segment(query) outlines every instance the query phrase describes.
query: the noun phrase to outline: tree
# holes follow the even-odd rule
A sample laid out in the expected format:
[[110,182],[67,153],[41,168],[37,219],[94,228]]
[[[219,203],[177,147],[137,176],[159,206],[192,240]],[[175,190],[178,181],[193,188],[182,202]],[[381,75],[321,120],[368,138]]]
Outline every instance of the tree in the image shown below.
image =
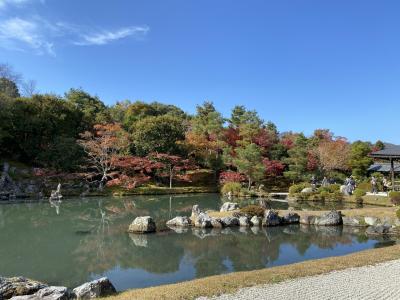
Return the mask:
[[190,154],[196,157],[197,160],[203,165],[215,171],[214,175],[221,169],[223,164],[221,155],[224,144],[222,140],[223,130],[223,125],[224,121],[221,115],[215,108],[211,102],[204,102],[203,106],[197,106],[197,112],[190,124],[190,130],[186,135],[186,142]]
[[349,163],[350,147],[347,141],[343,138],[339,138],[335,140],[325,140],[321,141],[316,150],[319,158],[320,164],[323,170],[328,173],[332,171],[347,171],[349,168]]
[[[149,155],[149,159],[159,163],[158,169],[162,171],[158,174],[162,177],[168,177],[169,181],[169,187],[171,190],[174,177],[180,175],[183,171],[196,168],[192,161],[188,159],[184,159],[183,157],[176,155],[172,155],[164,153],[152,153]],[[183,176],[179,176],[180,179],[188,179]]]
[[97,124],[94,127],[92,132],[87,131],[81,134],[81,138],[77,143],[82,146],[87,156],[88,167],[90,170],[91,175],[98,175],[102,176],[100,182],[99,187],[101,190],[108,177],[110,172],[114,168],[117,157],[122,154],[127,150],[129,142],[127,133],[123,130],[119,124],[108,124],[104,125]]
[[70,89],[65,95],[66,101],[82,114],[83,114],[81,128],[82,126],[82,130],[90,130],[94,124],[103,124],[111,120],[108,115],[107,109],[103,102],[96,96],[92,96],[80,88],[78,89]]
[[20,97],[20,94],[17,86],[16,83],[11,80],[4,77],[1,77],[0,80],[0,93],[1,93],[11,98],[16,98]]
[[144,156],[152,152],[156,152],[172,154],[177,154],[181,152],[182,148],[179,142],[182,142],[185,138],[186,125],[184,120],[172,115],[166,115],[147,117],[138,121],[134,125],[132,129],[132,138],[136,154]]
[[291,136],[286,136],[285,139],[286,139],[284,143],[290,148],[287,152],[289,156],[283,160],[288,166],[288,171],[284,172],[284,176],[294,181],[305,179],[307,172],[308,154],[309,150],[308,143],[308,139],[302,134]]
[[261,150],[256,144],[252,143],[242,147],[238,147],[236,150],[236,157],[232,159],[235,166],[236,166],[239,172],[245,174],[247,178],[248,182],[248,189],[250,190],[252,183],[261,179],[264,177],[265,168],[262,162]]
[[349,165],[352,171],[352,174],[357,177],[363,177],[367,176],[367,171],[369,167],[373,162],[372,158],[368,156],[371,152],[371,146],[369,142],[356,141],[351,145],[350,154]]
[[256,111],[252,111],[246,110],[245,106],[235,106],[232,111],[230,122],[230,126],[239,130],[239,134],[241,138],[239,143],[243,145],[248,143],[252,143],[262,127],[264,122],[258,115]]
[[186,119],[187,117],[185,113],[179,108],[173,105],[168,105],[157,102],[147,103],[141,101],[137,101],[133,103],[128,102],[130,101],[126,101],[121,103],[117,103],[112,109],[118,109],[118,105],[121,106],[122,104],[122,109],[124,109],[122,119],[123,124],[126,129],[133,128],[136,122],[145,118],[149,117],[153,117],[165,115],[169,115],[174,116],[180,119]]

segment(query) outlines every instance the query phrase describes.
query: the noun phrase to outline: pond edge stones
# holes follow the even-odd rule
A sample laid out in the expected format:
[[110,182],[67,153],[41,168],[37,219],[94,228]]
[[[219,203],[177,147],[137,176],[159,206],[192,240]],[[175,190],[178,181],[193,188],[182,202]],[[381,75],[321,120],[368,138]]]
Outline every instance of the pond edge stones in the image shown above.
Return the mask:
[[90,299],[100,297],[108,296],[116,293],[116,289],[107,277],[103,277],[99,279],[84,283],[71,291],[67,287],[59,286],[49,286],[43,283],[22,277],[14,277],[10,278],[0,277],[0,299],[31,300],[45,299],[48,300],[58,300],[81,299]]
[[152,233],[156,231],[156,225],[152,218],[149,216],[142,216],[140,217],[136,217],[133,222],[129,225],[128,232],[135,233]]

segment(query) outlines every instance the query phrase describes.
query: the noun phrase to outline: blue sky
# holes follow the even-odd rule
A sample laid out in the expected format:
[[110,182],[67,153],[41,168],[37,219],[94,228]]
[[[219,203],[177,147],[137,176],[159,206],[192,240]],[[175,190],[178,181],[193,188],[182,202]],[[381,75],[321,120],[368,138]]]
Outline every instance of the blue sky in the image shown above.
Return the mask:
[[201,0],[126,1],[76,0],[0,0],[0,61],[11,64],[28,79],[36,79],[40,92],[54,92],[61,95],[71,87],[80,87],[98,96],[109,105],[123,99],[164,102],[178,105],[188,112],[194,112],[196,104],[209,100],[227,117],[233,105],[242,104],[251,109],[256,109],[264,119],[276,123],[280,131],[302,131],[309,135],[316,128],[330,128],[337,136],[374,141],[378,139],[400,144],[399,126],[397,121],[400,110],[400,1],[338,0],[333,1]]

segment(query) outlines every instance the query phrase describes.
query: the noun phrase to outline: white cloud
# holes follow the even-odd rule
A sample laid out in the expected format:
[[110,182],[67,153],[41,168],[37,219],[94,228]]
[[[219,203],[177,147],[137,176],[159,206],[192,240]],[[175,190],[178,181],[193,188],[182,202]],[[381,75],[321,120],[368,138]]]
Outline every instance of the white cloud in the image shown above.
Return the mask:
[[136,38],[142,37],[148,33],[150,27],[144,26],[134,26],[130,27],[121,28],[115,31],[102,31],[97,33],[85,34],[81,35],[82,40],[73,43],[76,45],[84,46],[89,45],[105,45],[117,40],[129,37],[138,37]]
[[[55,56],[55,45],[63,45],[70,44],[79,46],[98,45],[96,46],[106,45],[114,41],[130,37],[133,37],[138,39],[143,37],[149,32],[149,27],[145,26],[136,26],[126,27],[113,31],[107,30],[95,31],[84,26],[62,22],[50,22],[37,16],[33,16],[28,19],[24,19],[17,17],[0,20],[0,47],[11,50],[18,51],[33,51],[37,54],[46,54]],[[12,0],[15,1],[28,1],[26,0]]]
[[55,54],[54,50],[53,43],[47,40],[42,31],[41,24],[34,21],[25,20],[17,17],[11,18],[4,21],[0,22],[0,45],[6,48],[18,50],[23,50],[27,47],[35,51],[39,54],[43,54],[46,53],[54,56]]

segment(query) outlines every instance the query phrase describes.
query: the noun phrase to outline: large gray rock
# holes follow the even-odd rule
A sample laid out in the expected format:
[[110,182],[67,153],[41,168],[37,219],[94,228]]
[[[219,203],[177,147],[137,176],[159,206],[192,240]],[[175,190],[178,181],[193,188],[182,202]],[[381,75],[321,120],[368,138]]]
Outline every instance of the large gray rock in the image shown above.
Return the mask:
[[116,293],[116,289],[115,288],[106,276],[102,278],[89,282],[85,283],[73,289],[73,292],[77,299],[90,299],[94,298],[107,296]]
[[286,214],[281,219],[284,224],[295,224],[299,223],[300,219],[300,216],[296,213],[290,212]]
[[261,226],[262,224],[262,218],[261,218],[257,216],[253,216],[250,221],[251,225],[257,227],[257,226]]
[[264,222],[265,226],[276,226],[281,224],[281,219],[278,214],[275,210],[266,210],[264,213]]
[[376,217],[365,217],[364,220],[366,224],[370,226],[374,226],[378,224],[379,222],[380,224],[380,220]]
[[152,218],[149,216],[141,216],[143,217],[138,217],[131,223],[129,227],[128,232],[139,233],[151,233],[156,231],[156,225]]
[[315,218],[314,224],[317,225],[324,226],[328,226],[341,225],[342,223],[342,218],[341,213],[342,212],[333,210],[329,212]]
[[191,220],[189,217],[183,216],[178,216],[170,220],[165,224],[169,226],[186,227],[191,226],[192,221]]
[[48,286],[44,284],[36,281],[35,281],[22,277],[16,277],[8,278],[0,277],[0,299],[8,299],[12,297],[17,296],[31,295],[35,293],[39,290]]
[[35,295],[36,299],[51,300],[67,300],[72,298],[71,295],[70,291],[65,287],[57,286],[50,286],[39,290]]
[[241,216],[239,219],[239,225],[242,227],[250,227],[251,225],[249,218],[245,216]]
[[239,219],[235,217],[225,217],[221,219],[221,221],[224,227],[228,227],[239,226]]
[[192,209],[191,218],[194,219],[198,217],[198,216],[201,212],[199,205],[195,204],[197,205],[193,205]]
[[239,205],[236,203],[230,202],[225,202],[222,206],[221,205],[220,212],[225,212],[239,209]]
[[200,228],[211,228],[212,226],[212,221],[208,214],[203,212],[202,212],[195,218],[194,222],[194,226]]
[[221,219],[217,218],[211,218],[211,224],[213,228],[222,228],[223,226],[222,221],[221,223]]

